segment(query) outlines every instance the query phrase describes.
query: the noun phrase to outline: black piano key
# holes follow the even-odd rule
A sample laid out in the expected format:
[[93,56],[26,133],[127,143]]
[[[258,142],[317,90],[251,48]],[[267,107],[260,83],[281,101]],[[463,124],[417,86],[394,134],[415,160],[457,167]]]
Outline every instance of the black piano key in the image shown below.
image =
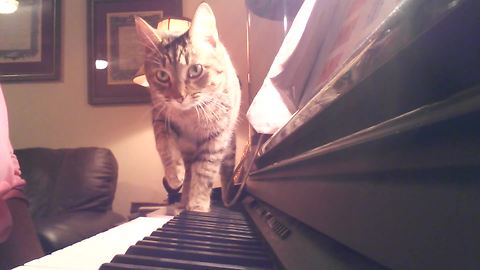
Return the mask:
[[247,221],[224,218],[214,217],[209,217],[197,215],[195,215],[188,213],[183,214],[183,213],[173,219],[179,219],[197,221],[201,221],[214,223],[218,224],[237,225],[249,227],[249,224]]
[[143,239],[145,240],[161,242],[183,243],[210,246],[220,248],[234,248],[246,250],[260,251],[264,251],[265,249],[263,245],[256,246],[240,244],[239,243],[217,242],[201,240],[177,238],[176,236],[167,237],[148,236]]
[[230,237],[211,235],[207,235],[199,233],[185,233],[187,232],[180,233],[176,233],[165,231],[159,230],[155,230],[157,231],[152,232],[151,236],[166,237],[172,237],[176,238],[189,239],[205,241],[219,242],[228,243],[234,243],[242,245],[258,246],[262,246],[262,244],[259,240],[245,239],[240,238]]
[[218,230],[214,231],[206,229],[200,228],[202,227],[192,228],[168,227],[163,227],[163,228],[156,230],[158,231],[162,231],[182,234],[183,233],[187,233],[209,235],[228,237],[240,239],[247,239],[254,240],[258,239],[255,236],[246,234],[225,232]]
[[256,232],[251,229],[251,228],[243,226],[233,225],[229,225],[210,223],[201,222],[181,221],[173,221],[170,223],[168,223],[163,226],[163,228],[174,227],[178,226],[181,227],[191,227],[200,228],[208,230],[221,230],[241,233],[252,234],[256,234]]
[[226,226],[221,224],[217,224],[209,222],[178,220],[171,220],[171,221],[164,225],[163,228],[170,227],[186,227],[199,228],[211,230],[218,230],[231,232],[236,233],[254,234],[254,232],[250,227],[244,226]]
[[[197,270],[243,270],[247,269],[252,270],[260,270],[271,269],[273,268],[257,267],[253,267],[231,264],[227,264],[207,262],[195,261],[178,259],[166,258],[159,258],[144,256],[134,255],[130,255],[118,255],[113,258],[112,264],[129,265],[139,267],[137,268],[125,268],[128,269],[146,269],[140,267],[152,267],[152,269],[174,269]],[[101,268],[100,270],[105,270]]]
[[254,238],[258,237],[257,233],[252,231],[245,231],[233,229],[227,229],[217,228],[219,229],[208,227],[198,225],[196,226],[189,224],[170,224],[158,229],[159,230],[166,230],[164,231],[173,230],[178,230],[189,231],[201,230],[205,232],[214,233],[219,232],[217,233],[236,235],[240,235]]
[[187,216],[195,216],[211,218],[221,218],[233,220],[236,220],[244,222],[248,222],[247,220],[242,213],[228,212],[223,212],[223,214],[220,212],[197,212],[187,211],[183,213],[180,215]]
[[247,223],[248,225],[249,220],[243,217],[238,217],[227,215],[214,215],[211,213],[198,213],[189,211],[185,211],[181,213],[175,218],[186,218],[193,219],[197,218],[210,219],[221,219],[228,220],[233,222],[242,223]]
[[141,240],[136,243],[136,245],[140,245],[157,247],[176,248],[186,248],[194,250],[208,251],[215,252],[223,252],[229,254],[253,255],[256,256],[267,256],[267,252],[260,250],[255,250],[242,248],[222,247],[218,247],[210,245],[206,245],[205,243],[199,243],[195,244],[191,243],[185,243],[171,242],[161,241]]
[[168,258],[195,261],[229,264],[257,267],[271,267],[272,265],[268,257],[262,256],[245,255],[235,254],[228,254],[217,252],[213,252],[194,250],[183,248],[166,248],[146,246],[139,246],[135,245],[128,248],[126,254],[131,255],[138,255],[159,258]]
[[137,264],[114,263],[113,263],[112,262],[110,263],[106,263],[102,264],[99,270],[177,270],[180,268],[169,268],[161,267],[149,266],[145,266]]

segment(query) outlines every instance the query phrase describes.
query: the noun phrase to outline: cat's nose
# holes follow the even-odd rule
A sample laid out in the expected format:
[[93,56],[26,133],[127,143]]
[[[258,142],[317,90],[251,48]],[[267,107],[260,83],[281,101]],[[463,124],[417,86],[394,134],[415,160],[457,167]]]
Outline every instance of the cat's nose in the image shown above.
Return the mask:
[[185,97],[183,96],[179,96],[181,97],[177,97],[176,100],[178,103],[182,103],[184,101]]
[[174,96],[175,100],[179,103],[182,103],[185,99],[185,98],[187,95],[184,89],[180,87],[180,89],[178,89],[178,93],[177,91]]

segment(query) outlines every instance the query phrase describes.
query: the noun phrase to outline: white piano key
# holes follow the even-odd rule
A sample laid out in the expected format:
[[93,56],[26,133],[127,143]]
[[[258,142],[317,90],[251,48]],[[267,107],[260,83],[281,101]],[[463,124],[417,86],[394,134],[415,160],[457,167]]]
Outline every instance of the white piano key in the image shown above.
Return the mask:
[[156,229],[161,227],[174,216],[157,216],[155,217],[141,217],[113,228],[65,248],[54,252],[51,254],[31,261],[22,266],[15,268],[14,270],[56,269],[71,270],[97,270],[103,263],[110,262],[115,255],[125,253],[129,246],[133,245]]
[[[11,269],[14,270],[47,270],[50,268],[40,267],[31,266],[27,266],[23,265],[25,266],[21,266]],[[50,269],[52,269],[51,267]]]

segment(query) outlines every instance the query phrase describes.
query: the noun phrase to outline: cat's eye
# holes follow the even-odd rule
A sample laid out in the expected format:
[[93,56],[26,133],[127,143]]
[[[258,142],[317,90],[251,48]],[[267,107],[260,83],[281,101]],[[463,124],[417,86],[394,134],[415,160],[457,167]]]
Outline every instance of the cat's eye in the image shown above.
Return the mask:
[[197,78],[203,73],[203,66],[199,64],[193,64],[195,65],[191,65],[188,70],[188,77],[192,79]]
[[155,75],[157,80],[162,83],[168,83],[170,79],[170,78],[169,74],[166,71],[160,70],[155,73]]

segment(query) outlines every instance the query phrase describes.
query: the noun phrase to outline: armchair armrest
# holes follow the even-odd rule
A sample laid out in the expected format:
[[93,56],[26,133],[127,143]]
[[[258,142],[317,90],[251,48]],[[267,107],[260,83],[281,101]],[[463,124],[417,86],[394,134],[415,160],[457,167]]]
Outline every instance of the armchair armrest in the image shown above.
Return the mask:
[[46,254],[50,253],[56,250],[60,249],[109,229],[125,221],[125,218],[118,214],[112,211],[101,212],[87,211],[79,211],[46,218],[40,218],[35,221],[39,238],[43,248]]

